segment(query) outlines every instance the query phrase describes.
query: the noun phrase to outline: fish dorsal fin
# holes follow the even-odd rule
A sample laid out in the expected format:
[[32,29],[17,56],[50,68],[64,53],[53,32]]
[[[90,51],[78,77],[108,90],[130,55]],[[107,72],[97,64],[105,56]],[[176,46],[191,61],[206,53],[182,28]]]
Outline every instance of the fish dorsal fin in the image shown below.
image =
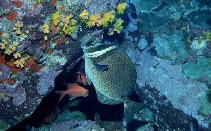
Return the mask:
[[96,92],[98,100],[101,104],[114,105],[122,103],[122,100],[113,99],[108,97],[96,90]]

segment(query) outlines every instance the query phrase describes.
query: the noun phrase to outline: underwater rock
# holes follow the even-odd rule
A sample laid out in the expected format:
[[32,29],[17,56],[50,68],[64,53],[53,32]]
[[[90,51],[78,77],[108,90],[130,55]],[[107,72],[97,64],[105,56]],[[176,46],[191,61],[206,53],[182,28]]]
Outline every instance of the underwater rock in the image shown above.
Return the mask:
[[[164,30],[165,27],[166,29],[166,26],[169,20],[169,18],[167,17],[160,16],[152,12],[143,11],[139,13],[138,16],[138,20],[137,25],[140,31],[141,30],[143,32],[148,32],[154,30]],[[161,28],[162,26],[162,29]]]
[[87,120],[85,121],[81,121],[74,120],[70,121],[65,121],[57,123],[56,123],[51,127],[50,131],[69,131],[67,130],[76,131],[87,131],[91,130],[104,131],[104,129],[99,127],[100,126],[96,125],[94,121]]
[[183,72],[184,72],[186,76],[193,78],[199,79],[204,77],[204,79],[209,81],[210,79],[211,81],[211,68],[210,64],[211,62],[211,58],[206,58],[202,56],[200,56],[196,59],[198,59],[198,62],[196,63],[187,63],[183,65]]
[[134,115],[134,119],[139,121],[146,122],[153,124],[155,124],[156,121],[154,113],[150,110],[150,109],[146,108],[140,111]]
[[160,92],[159,94],[167,97],[167,101],[168,100],[172,103],[173,107],[177,109],[181,109],[186,114],[194,116],[199,122],[201,124],[207,127],[208,123],[203,121],[204,120],[203,116],[199,115],[198,112],[200,108],[200,102],[196,96],[200,93],[202,92],[206,92],[207,88],[205,84],[192,80],[187,79],[184,75],[182,71],[182,66],[177,64],[176,65],[171,62],[171,61],[159,59],[159,58],[151,56],[148,52],[147,49],[143,52],[142,53],[137,50],[129,48],[127,51],[127,53],[132,60],[136,67],[138,77],[137,82],[140,88],[144,87],[147,83],[150,87],[154,87]]
[[204,29],[211,29],[211,24],[210,26],[209,21],[211,21],[211,12],[210,10],[206,10],[204,11],[195,11],[189,14],[187,17],[190,21],[192,24],[199,26]]
[[87,7],[89,12],[92,14],[100,14],[105,11],[108,10],[108,6],[110,8],[115,8],[118,1],[119,0],[94,0],[90,1],[90,3],[86,4],[86,8]]
[[138,43],[138,46],[140,49],[144,49],[148,44],[147,40],[145,38],[141,38]]
[[[46,67],[41,70],[37,70],[37,66],[32,68],[33,72],[30,72],[30,70],[26,70],[22,72],[18,73],[16,77],[18,78],[16,84],[10,86],[8,85],[0,85],[0,94],[1,99],[0,106],[0,112],[6,112],[1,114],[0,119],[6,121],[12,126],[18,123],[25,118],[25,115],[28,114],[28,115],[32,113],[40,103],[44,96],[53,89],[54,85],[54,80],[57,75],[61,72],[61,67],[62,69],[65,65],[72,69],[72,60],[82,56],[82,51],[80,48],[80,43],[81,42],[69,40],[66,44],[67,39],[62,39],[62,41],[57,40],[57,44],[54,49],[54,52],[52,52],[52,56],[57,55],[62,58],[57,59],[57,61],[46,61],[44,64],[48,65]],[[30,44],[37,47],[32,47],[34,50],[35,48],[34,52],[38,52],[40,51],[36,51],[37,48],[39,48],[39,44],[34,41],[35,42]],[[4,73],[3,77],[5,78],[10,75],[10,71]],[[2,64],[1,66],[3,70],[0,71],[7,71],[7,68],[4,69]],[[19,86],[21,90],[17,90]],[[15,94],[17,93],[22,93],[20,94]],[[62,53],[58,52],[62,51]]]
[[150,0],[152,1],[144,0],[129,0],[130,2],[134,4],[137,10],[137,14],[138,14],[143,11],[146,10],[144,11],[150,12],[154,7],[155,9],[155,7],[160,5],[160,0]]
[[74,5],[80,4],[85,6],[88,11],[92,14],[100,14],[105,11],[111,8],[115,8],[117,3],[118,3],[119,0],[93,0],[89,1],[79,0],[65,0],[66,6],[65,4],[66,8],[69,8],[73,6]]
[[124,126],[123,121],[119,120],[101,120],[99,115],[97,112],[95,115],[95,121],[97,125],[98,123],[100,127],[103,127],[106,131],[109,130],[107,131],[114,130],[120,130],[124,129]]

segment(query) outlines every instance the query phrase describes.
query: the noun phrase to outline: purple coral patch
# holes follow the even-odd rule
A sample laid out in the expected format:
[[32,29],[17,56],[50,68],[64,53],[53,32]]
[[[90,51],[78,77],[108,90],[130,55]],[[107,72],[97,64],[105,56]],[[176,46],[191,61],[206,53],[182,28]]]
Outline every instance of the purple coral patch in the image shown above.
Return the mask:
[[13,104],[17,106],[21,105],[22,103],[26,101],[26,93],[24,88],[22,87],[18,87],[18,88],[12,96],[13,98]]
[[38,73],[39,75],[39,81],[37,85],[37,90],[40,95],[43,95],[47,93],[50,89],[50,88],[54,86],[54,80],[60,72],[61,71],[56,71],[50,68],[48,68]]
[[10,72],[9,68],[4,65],[0,65],[0,80],[5,80],[9,78]]

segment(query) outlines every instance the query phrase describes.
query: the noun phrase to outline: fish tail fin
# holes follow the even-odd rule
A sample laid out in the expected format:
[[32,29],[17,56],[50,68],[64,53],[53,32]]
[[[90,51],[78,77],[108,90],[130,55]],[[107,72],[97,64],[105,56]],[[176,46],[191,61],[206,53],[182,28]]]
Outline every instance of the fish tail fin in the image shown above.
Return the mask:
[[58,101],[60,102],[66,94],[65,91],[55,91],[57,95],[58,93],[59,95],[59,100]]

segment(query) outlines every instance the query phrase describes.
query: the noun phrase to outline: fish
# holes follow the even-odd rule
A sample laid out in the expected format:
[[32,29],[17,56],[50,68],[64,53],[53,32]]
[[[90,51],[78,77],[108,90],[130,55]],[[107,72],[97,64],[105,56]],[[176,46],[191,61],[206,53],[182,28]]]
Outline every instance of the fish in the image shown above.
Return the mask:
[[85,72],[80,72],[79,76],[78,74],[77,77],[76,81],[80,83],[84,83],[82,84],[86,85],[88,84],[87,81],[86,77]]
[[60,101],[61,101],[63,97],[67,94],[72,98],[70,99],[73,99],[77,97],[83,97],[81,96],[85,97],[88,96],[89,92],[88,90],[81,86],[80,86],[76,83],[70,83],[72,84],[67,84],[68,88],[67,90],[57,91],[55,92],[60,95],[59,100]]
[[[145,107],[141,105],[140,104],[129,99],[128,97],[130,90],[135,89],[133,88],[137,85],[136,82],[137,75],[136,70],[134,65],[126,53],[126,52],[120,49],[116,46],[111,44],[105,44],[100,42],[99,40],[97,43],[95,39],[93,43],[89,41],[87,45],[83,43],[81,48],[83,49],[84,54],[85,72],[88,84],[93,84],[96,91],[98,101],[103,104],[112,105],[123,103],[124,103],[124,107],[126,108],[125,112],[130,114],[129,115],[125,115],[130,121],[133,117],[134,113],[140,110]],[[91,34],[89,34],[90,40],[94,40],[93,39],[97,33],[93,31],[93,38],[90,38]],[[133,112],[130,112],[129,107],[131,108]],[[88,37],[86,40],[88,41]],[[97,32],[101,33],[100,31]]]
[[123,98],[125,98],[128,94],[129,90],[135,87],[137,75],[136,70],[134,65],[128,56],[124,51],[120,49],[116,46],[111,44],[103,44],[99,38],[102,38],[101,34],[103,34],[101,30],[97,30],[86,36],[86,34],[82,39],[86,40],[85,43],[81,43],[81,47],[83,50],[84,54],[85,72],[87,81],[90,86],[92,82],[94,86],[96,91],[97,97],[99,102],[103,104],[113,105],[118,104],[123,102]]
[[44,117],[44,122],[47,123],[51,123],[57,118],[58,114],[58,110],[55,110],[51,112]]
[[85,69],[86,74],[88,82],[88,83],[92,82],[96,90],[97,96],[99,101],[103,104],[107,104],[112,105],[121,103],[123,100],[122,98],[127,95],[129,90],[135,86],[136,82],[136,72],[135,67],[125,52],[119,49],[115,46],[109,45],[97,45],[99,46],[95,46],[84,49]]

